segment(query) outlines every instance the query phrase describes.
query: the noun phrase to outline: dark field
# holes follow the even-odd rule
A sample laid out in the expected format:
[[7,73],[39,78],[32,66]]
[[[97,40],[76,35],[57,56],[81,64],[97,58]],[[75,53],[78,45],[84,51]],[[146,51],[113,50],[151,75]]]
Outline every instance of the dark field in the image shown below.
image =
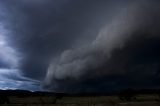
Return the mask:
[[127,91],[119,93],[116,95],[108,95],[86,94],[59,94],[43,92],[34,92],[24,91],[20,91],[16,90],[18,91],[0,91],[0,106],[160,106],[160,96],[158,92],[151,92],[145,93],[147,92],[139,93],[139,92]]

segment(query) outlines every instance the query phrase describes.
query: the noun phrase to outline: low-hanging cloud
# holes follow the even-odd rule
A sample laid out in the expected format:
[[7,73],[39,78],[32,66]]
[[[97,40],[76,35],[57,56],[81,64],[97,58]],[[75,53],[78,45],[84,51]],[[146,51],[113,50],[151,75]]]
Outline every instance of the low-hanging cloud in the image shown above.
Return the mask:
[[[50,90],[62,92],[80,92],[82,89],[82,92],[87,91],[85,90],[90,89],[91,93],[94,88],[90,86],[84,87],[85,82],[87,82],[90,78],[94,82],[93,80],[98,79],[100,76],[101,78],[106,77],[120,75],[124,75],[130,71],[129,69],[124,69],[119,67],[123,67],[125,63],[128,68],[127,63],[128,62],[124,62],[123,59],[125,60],[125,55],[122,59],[122,60],[117,60],[121,63],[111,62],[116,60],[114,60],[114,58],[113,54],[115,50],[122,50],[126,48],[126,42],[128,46],[130,41],[131,42],[136,43],[131,40],[132,39],[144,39],[148,37],[150,38],[155,37],[159,37],[158,32],[155,34],[152,33],[158,30],[153,20],[154,19],[153,14],[156,14],[156,17],[160,17],[157,11],[157,7],[154,8],[151,6],[156,5],[152,2],[136,2],[132,4],[131,4],[120,9],[110,21],[110,22],[106,24],[103,28],[100,29],[99,33],[96,38],[91,44],[86,45],[83,47],[79,47],[72,49],[65,50],[58,58],[54,59],[51,63],[47,73],[46,78],[44,83],[44,87],[48,88]],[[142,71],[145,66],[146,68],[146,63],[145,65],[137,66],[135,65],[130,67],[133,67],[131,68],[137,67],[141,67]],[[72,87],[75,85],[78,86],[79,85],[83,86],[81,90],[77,87],[77,88]],[[148,65],[148,66],[153,68],[154,64],[153,62],[152,65]],[[145,69],[143,75],[148,72]],[[130,58],[132,57],[127,57],[127,53],[126,51],[126,58]],[[98,82],[103,84],[105,81],[100,82]],[[146,31],[146,35],[144,35],[144,31]],[[149,28],[151,30],[147,31],[148,28]],[[134,53],[134,48],[133,51]],[[109,64],[112,63],[114,64]],[[109,80],[108,83],[110,82]]]
[[0,83],[5,89],[8,83],[10,88],[14,88],[14,83],[19,82],[15,84],[16,88],[23,88],[23,82],[30,86],[25,89],[38,89],[40,82],[42,85],[44,90],[49,90],[57,92],[103,92],[130,87],[159,87],[160,73],[159,69],[160,61],[159,51],[160,47],[159,29],[160,17],[159,13],[160,9],[158,0],[133,0],[129,1],[123,0],[47,0],[0,0],[0,59],[0,68],[2,72],[0,74],[6,78],[2,78]]

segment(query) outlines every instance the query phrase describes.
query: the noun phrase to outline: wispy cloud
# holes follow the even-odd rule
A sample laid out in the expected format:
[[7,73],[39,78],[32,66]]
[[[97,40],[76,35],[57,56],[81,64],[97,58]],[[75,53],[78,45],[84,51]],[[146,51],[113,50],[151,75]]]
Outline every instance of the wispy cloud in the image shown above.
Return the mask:
[[40,90],[40,81],[33,80],[22,76],[20,73],[20,71],[16,69],[0,69],[0,89],[18,89],[33,90]]

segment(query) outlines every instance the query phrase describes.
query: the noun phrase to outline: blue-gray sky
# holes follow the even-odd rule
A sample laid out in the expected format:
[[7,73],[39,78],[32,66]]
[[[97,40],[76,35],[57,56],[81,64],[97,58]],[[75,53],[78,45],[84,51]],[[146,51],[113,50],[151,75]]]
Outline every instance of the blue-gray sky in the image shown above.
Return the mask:
[[123,0],[0,0],[0,89],[21,89],[34,90],[47,90],[55,92],[105,92],[127,88],[159,88],[160,73],[159,75],[160,67],[160,34],[160,2],[157,0],[129,0],[131,1]]

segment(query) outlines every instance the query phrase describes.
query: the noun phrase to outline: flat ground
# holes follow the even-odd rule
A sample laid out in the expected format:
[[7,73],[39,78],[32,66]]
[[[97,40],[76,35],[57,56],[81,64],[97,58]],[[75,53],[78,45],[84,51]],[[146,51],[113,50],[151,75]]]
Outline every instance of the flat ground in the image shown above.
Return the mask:
[[152,95],[151,94],[149,95],[138,95],[130,97],[129,96],[125,97],[113,96],[24,96],[26,97],[10,96],[8,97],[8,101],[0,105],[1,106],[160,106],[160,97],[157,95],[156,94]]

